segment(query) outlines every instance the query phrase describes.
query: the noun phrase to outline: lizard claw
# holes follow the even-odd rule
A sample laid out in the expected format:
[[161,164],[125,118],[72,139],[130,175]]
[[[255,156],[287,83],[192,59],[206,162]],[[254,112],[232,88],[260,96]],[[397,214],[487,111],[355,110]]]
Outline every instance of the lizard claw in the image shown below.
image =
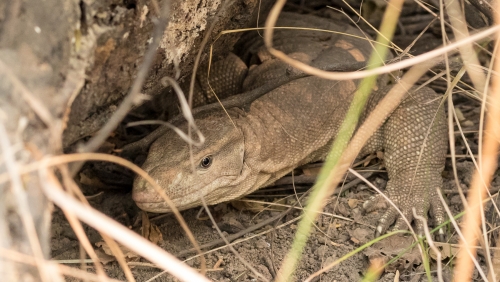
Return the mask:
[[[387,193],[389,197],[398,208],[402,214],[399,213],[393,206],[388,204],[385,198],[381,195],[371,196],[363,205],[363,214],[369,212],[389,206],[389,207],[379,219],[375,231],[375,236],[378,237],[383,234],[393,226],[390,230],[408,230],[408,223],[412,224],[417,235],[421,237],[425,235],[424,228],[427,221],[415,220],[411,209],[415,207],[417,215],[427,218],[427,215],[430,210],[434,219],[435,225],[441,225],[445,220],[444,209],[437,195],[437,191],[432,189],[408,189],[408,187],[398,187],[404,191],[425,191],[417,196],[410,193],[393,193],[401,190],[393,190],[392,184],[389,184]],[[445,228],[440,228],[435,236],[437,241],[445,241]]]
[[[431,195],[430,202],[430,206],[433,218],[434,218],[435,224],[437,226],[442,225],[446,220],[446,214],[443,205],[440,200],[440,198],[437,193],[440,193],[440,191],[434,190],[431,189],[430,193]],[[439,228],[437,232],[436,239],[437,241],[441,242],[445,242],[446,240],[446,226],[442,226],[444,227]]]
[[[443,228],[440,228],[438,231],[438,235],[437,233],[436,238],[435,240],[439,242],[444,242],[446,241],[446,237],[444,233]],[[443,234],[440,233],[443,232]]]

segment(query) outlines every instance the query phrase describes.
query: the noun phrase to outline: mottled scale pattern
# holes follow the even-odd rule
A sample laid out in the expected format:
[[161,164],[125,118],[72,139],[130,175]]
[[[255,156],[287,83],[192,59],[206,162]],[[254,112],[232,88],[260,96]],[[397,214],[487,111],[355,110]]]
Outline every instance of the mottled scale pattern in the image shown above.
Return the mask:
[[[204,64],[198,69],[197,73],[193,97],[193,107],[197,107],[203,105],[216,102],[217,100],[216,95],[221,100],[226,98],[243,92],[243,82],[247,75],[248,69],[241,59],[232,53],[231,53],[225,58],[215,62],[210,65],[210,75],[208,75],[208,64]],[[189,82],[187,81],[181,86],[186,93],[188,93],[189,87]]]
[[[386,156],[385,162],[390,179],[386,190],[388,194],[398,206],[402,207],[407,219],[413,219],[411,207],[415,207],[418,214],[426,214],[431,206],[435,218],[441,224],[445,218],[444,211],[437,195],[437,190],[441,188],[442,184],[441,174],[444,168],[447,144],[447,126],[445,120],[444,110],[439,108],[442,100],[429,88],[424,88],[416,93],[412,93],[394,112],[384,125],[384,145]],[[392,222],[397,215],[392,209],[383,219]],[[417,230],[421,235],[423,231],[422,222],[416,221]],[[400,219],[395,227],[400,230],[404,227],[404,223]]]
[[[296,79],[278,87],[242,108],[228,109],[229,118],[222,110],[214,110],[196,116],[197,124],[207,139],[204,144],[189,151],[189,147],[176,133],[170,132],[156,140],[150,149],[148,157],[143,167],[157,182],[180,210],[201,205],[201,196],[211,205],[241,197],[273,182],[303,164],[324,159],[344,118],[359,81],[332,81],[310,76]],[[430,208],[437,224],[444,222],[444,213],[435,191],[442,186],[441,172],[444,166],[447,141],[445,117],[438,94],[428,88],[410,90],[407,98],[388,118],[363,149],[362,154],[385,150],[384,162],[390,178],[385,192],[402,211],[407,218],[411,220],[411,208],[415,207],[420,215],[426,216]],[[300,30],[284,30],[276,29],[274,45],[295,58],[314,66],[343,65],[367,60],[373,47],[367,40],[339,34]],[[249,70],[242,79],[238,74],[237,84],[244,92],[274,81],[294,71],[291,67],[274,58],[264,49],[262,40],[257,32],[249,32],[240,39],[238,58],[232,55],[222,64],[222,69],[233,70],[228,64],[233,60],[238,69]],[[365,38],[363,33],[345,23],[332,21],[311,16],[282,13],[277,26],[311,27],[337,31]],[[171,210],[144,180],[137,178],[134,184],[133,197],[140,208],[154,212],[167,212]],[[382,234],[396,220],[395,229],[407,228],[394,209],[388,209],[382,216],[376,230]],[[384,79],[379,79],[379,84],[369,100],[363,116],[362,121],[390,88],[383,84]],[[237,92],[230,74],[219,74],[214,84],[226,85],[218,87],[218,91]],[[363,205],[367,211],[373,210],[377,197]],[[416,222],[417,232],[422,233],[422,223]],[[180,130],[187,131],[187,124],[182,124]]]

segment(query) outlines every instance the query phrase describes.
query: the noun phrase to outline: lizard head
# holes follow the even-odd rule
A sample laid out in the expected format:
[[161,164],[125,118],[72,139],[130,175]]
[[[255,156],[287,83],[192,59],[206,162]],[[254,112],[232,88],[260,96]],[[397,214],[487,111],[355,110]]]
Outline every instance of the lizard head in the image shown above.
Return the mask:
[[[182,210],[202,205],[201,199],[202,195],[208,205],[217,203],[234,198],[239,195],[230,197],[236,190],[231,188],[243,172],[244,138],[241,130],[234,125],[226,114],[218,114],[195,120],[198,126],[205,137],[205,142],[200,146],[191,146],[192,154],[191,158],[189,145],[176,134],[170,131],[155,141],[150,148],[147,158],[142,167],[156,182],[174,203],[178,209]],[[141,177],[137,177],[134,182],[132,196],[137,205],[143,210],[160,213],[172,211],[163,199],[147,181]],[[184,125],[179,128],[185,132],[188,126]]]

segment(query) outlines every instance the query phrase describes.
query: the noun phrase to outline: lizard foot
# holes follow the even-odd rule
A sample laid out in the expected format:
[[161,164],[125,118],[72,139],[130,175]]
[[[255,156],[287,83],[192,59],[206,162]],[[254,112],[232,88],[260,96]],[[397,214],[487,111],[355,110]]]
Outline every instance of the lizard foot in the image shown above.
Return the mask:
[[[441,99],[432,89],[424,87],[419,89],[415,88],[411,89],[408,96],[394,111],[388,118],[381,129],[381,134],[372,136],[373,142],[384,148],[384,163],[387,169],[389,179],[385,193],[392,203],[379,220],[376,229],[377,235],[385,233],[392,224],[394,230],[405,230],[409,228],[408,224],[413,224],[415,232],[421,237],[424,233],[424,228],[427,224],[426,220],[414,220],[413,211],[414,207],[418,217],[428,218],[428,214],[431,214],[435,226],[441,225],[445,220],[444,209],[437,194],[443,182],[441,172],[444,168],[447,144],[447,127],[444,111],[440,104]],[[373,199],[367,202],[364,206],[366,210],[372,210],[377,199]],[[438,237],[444,237],[444,228],[440,228]],[[394,207],[395,205],[399,210],[398,212]]]
[[[423,189],[418,189],[407,187],[409,189],[404,188],[398,191],[425,191],[424,195],[414,195],[414,193],[391,193],[390,185],[388,184],[387,196],[400,210],[401,214],[389,203],[383,195],[379,195],[373,196],[363,204],[364,213],[368,213],[379,209],[388,208],[379,220],[376,228],[375,235],[377,237],[386,232],[392,226],[392,230],[407,230],[408,226],[407,222],[411,224],[413,221],[416,232],[418,236],[424,236],[424,227],[428,223],[414,218],[412,208],[416,208],[416,214],[427,219],[427,214],[430,212],[436,226],[440,225],[445,222],[445,214],[444,209],[438,197],[436,189],[431,188]],[[441,241],[445,241],[445,228],[441,227],[437,232],[436,236],[436,240]]]

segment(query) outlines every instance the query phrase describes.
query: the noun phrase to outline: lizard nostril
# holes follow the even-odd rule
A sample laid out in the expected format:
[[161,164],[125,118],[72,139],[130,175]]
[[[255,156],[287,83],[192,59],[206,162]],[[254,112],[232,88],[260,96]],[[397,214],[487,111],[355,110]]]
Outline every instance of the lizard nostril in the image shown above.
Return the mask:
[[132,199],[136,202],[148,203],[157,202],[161,202],[162,200],[161,198],[147,182],[146,180],[142,179],[137,179],[135,183],[134,184],[132,192]]

